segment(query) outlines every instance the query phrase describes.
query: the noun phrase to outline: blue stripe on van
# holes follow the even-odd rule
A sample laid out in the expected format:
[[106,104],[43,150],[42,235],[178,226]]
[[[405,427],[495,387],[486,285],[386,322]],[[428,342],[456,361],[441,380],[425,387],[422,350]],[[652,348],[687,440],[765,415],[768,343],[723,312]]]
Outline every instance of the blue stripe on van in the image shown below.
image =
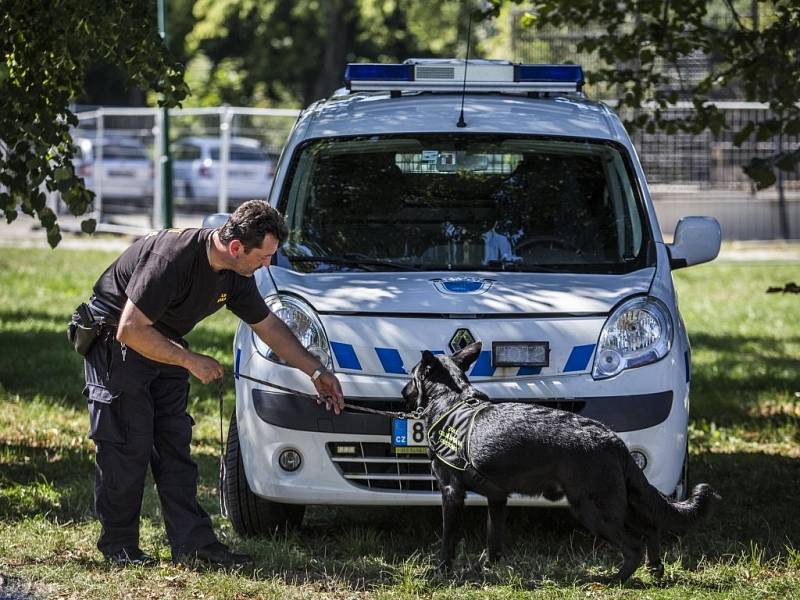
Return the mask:
[[524,366],[520,367],[517,373],[517,376],[536,375],[541,374],[542,367]]
[[562,371],[567,372],[582,371],[586,369],[595,347],[595,343],[573,347],[570,355]]
[[470,377],[477,376],[491,376],[494,374],[495,370],[491,363],[492,351],[482,351],[475,363],[470,373]]
[[339,367],[344,369],[361,370],[363,369],[357,357],[352,345],[338,342],[331,341],[330,344]]
[[685,373],[685,380],[688,384],[690,382],[691,376],[690,356],[688,351],[684,351]]
[[385,372],[399,374],[407,374],[403,364],[402,358],[399,353],[398,350],[390,348],[375,348],[376,352]]

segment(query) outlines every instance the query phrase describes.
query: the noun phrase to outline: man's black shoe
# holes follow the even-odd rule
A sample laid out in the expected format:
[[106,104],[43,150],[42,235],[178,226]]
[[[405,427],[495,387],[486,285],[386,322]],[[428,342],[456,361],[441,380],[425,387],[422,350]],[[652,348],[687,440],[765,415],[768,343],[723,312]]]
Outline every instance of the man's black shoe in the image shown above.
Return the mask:
[[132,548],[124,548],[116,552],[109,555],[105,555],[105,560],[115,566],[121,567],[134,566],[151,566],[156,564],[157,562],[154,558],[146,554],[137,547]]
[[172,559],[177,564],[183,564],[192,567],[199,565],[206,565],[214,567],[229,568],[233,568],[245,566],[252,563],[252,559],[249,555],[234,553],[228,550],[227,546],[217,541],[200,548],[194,551],[183,554],[179,554]]

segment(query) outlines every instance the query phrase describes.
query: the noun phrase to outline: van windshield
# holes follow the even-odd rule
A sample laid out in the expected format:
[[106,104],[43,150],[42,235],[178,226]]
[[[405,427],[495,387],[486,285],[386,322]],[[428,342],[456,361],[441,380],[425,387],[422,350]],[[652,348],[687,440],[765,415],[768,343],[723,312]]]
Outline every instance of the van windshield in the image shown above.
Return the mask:
[[281,252],[295,271],[310,272],[353,270],[493,270],[622,273],[645,267],[648,235],[641,205],[631,181],[623,150],[610,143],[505,136],[428,134],[325,139],[307,142],[295,154],[278,208],[285,215],[290,234]]

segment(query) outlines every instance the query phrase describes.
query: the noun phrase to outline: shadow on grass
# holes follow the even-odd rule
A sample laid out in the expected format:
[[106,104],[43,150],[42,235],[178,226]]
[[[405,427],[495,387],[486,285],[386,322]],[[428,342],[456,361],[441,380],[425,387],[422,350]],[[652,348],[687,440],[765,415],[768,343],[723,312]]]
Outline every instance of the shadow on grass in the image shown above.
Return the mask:
[[[774,398],[795,393],[800,387],[800,371],[796,354],[784,349],[800,343],[800,337],[785,338],[777,345],[774,337],[762,336],[718,335],[698,334],[690,336],[695,358],[692,376],[692,417],[713,420],[722,425],[780,426],[789,422],[797,424],[799,419],[793,414],[772,414],[767,417],[760,417],[759,404],[763,398]],[[705,363],[700,365],[697,360],[702,352]]]
[[[332,577],[352,590],[376,589],[385,585],[396,585],[413,577],[425,589],[504,582],[529,590],[548,580],[563,585],[585,584],[590,571],[613,572],[622,558],[618,552],[590,535],[563,509],[511,509],[507,529],[505,558],[497,565],[484,568],[480,562],[484,546],[486,509],[468,508],[464,517],[465,539],[453,572],[444,577],[435,570],[440,543],[441,519],[439,508],[349,508],[309,507],[303,528],[285,537],[243,540],[239,546],[257,557],[256,579],[278,577],[290,585],[305,583],[325,585]],[[688,585],[718,589],[736,585],[736,581],[708,583],[694,573],[701,563],[707,568],[732,559],[746,563],[755,555],[762,566],[773,559],[785,560],[800,539],[800,522],[797,518],[800,484],[800,459],[761,453],[705,454],[698,456],[693,465],[693,481],[710,483],[723,497],[711,518],[681,538],[665,534],[662,550],[668,563],[679,561],[686,573],[660,583],[632,580],[627,587]]]
[[3,454],[3,465],[0,477],[0,518],[9,521],[19,520],[38,515],[45,515],[54,521],[81,521],[91,517],[92,506],[94,469],[91,455],[82,450],[34,447],[17,444],[3,444],[0,448]]
[[[0,311],[0,323],[31,319],[38,325],[29,332],[0,329],[0,382],[8,394],[17,394],[24,398],[40,397],[44,402],[81,409],[86,401],[82,394],[84,384],[83,369],[83,358],[75,352],[66,337],[66,315],[62,317],[42,312]],[[230,372],[232,365],[231,350],[234,330],[222,334],[217,331],[218,327],[204,328],[201,324],[189,337],[193,350],[201,353],[214,354],[221,357],[225,368]],[[193,409],[205,413],[215,410],[217,385],[203,385],[192,377],[191,396],[193,400]]]
[[[310,584],[319,587],[334,585],[352,590],[374,590],[387,585],[405,585],[429,591],[456,585],[504,584],[530,590],[545,581],[565,585],[585,584],[589,572],[612,572],[620,559],[619,553],[592,537],[563,509],[511,509],[507,528],[505,557],[498,565],[482,566],[485,530],[485,508],[468,508],[464,516],[465,538],[452,573],[442,576],[435,569],[440,544],[441,518],[438,507],[364,508],[309,507],[303,527],[285,536],[239,539],[232,534],[224,534],[235,547],[255,555],[256,568],[241,575],[257,580],[277,578],[289,585]],[[665,536],[663,549],[667,563],[680,561],[687,573],[658,584],[665,587],[687,583],[703,587],[703,576],[693,574],[701,562],[707,567],[733,559],[747,562],[755,547],[762,562],[788,557],[787,545],[795,547],[800,537],[800,520],[796,518],[800,494],[800,459],[762,453],[702,454],[692,458],[692,481],[710,483],[724,497],[713,516],[681,539]],[[44,514],[54,524],[92,520],[93,468],[91,452],[85,450],[53,449],[16,445],[1,446],[4,464],[0,482],[0,518],[13,522]],[[209,513],[217,514],[216,484],[218,456],[195,453],[200,473],[200,501]],[[146,485],[143,517],[163,531],[158,501],[150,480]],[[650,579],[630,581],[628,587],[651,586]],[[736,585],[716,580],[713,587]]]

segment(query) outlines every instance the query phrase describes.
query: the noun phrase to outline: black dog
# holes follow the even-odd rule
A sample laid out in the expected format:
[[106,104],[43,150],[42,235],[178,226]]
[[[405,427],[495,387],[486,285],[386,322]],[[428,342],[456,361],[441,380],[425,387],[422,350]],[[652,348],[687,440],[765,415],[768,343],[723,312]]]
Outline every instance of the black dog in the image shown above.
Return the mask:
[[467,380],[465,372],[480,354],[481,344],[476,343],[447,358],[423,351],[421,361],[412,371],[412,379],[402,392],[409,409],[423,410],[426,416],[434,471],[442,494],[443,508],[443,539],[440,568],[450,568],[460,536],[465,492],[470,490],[488,497],[488,560],[496,560],[501,554],[507,498],[510,493],[541,495],[550,500],[567,499],[575,517],[589,530],[618,548],[624,556],[623,566],[612,579],[622,582],[628,579],[642,562],[646,545],[649,570],[658,578],[663,572],[660,550],[661,531],[682,533],[709,514],[713,500],[720,497],[706,484],[696,485],[689,500],[679,502],[670,500],[653,487],[633,460],[624,442],[603,423],[571,413],[527,403],[493,404]]

